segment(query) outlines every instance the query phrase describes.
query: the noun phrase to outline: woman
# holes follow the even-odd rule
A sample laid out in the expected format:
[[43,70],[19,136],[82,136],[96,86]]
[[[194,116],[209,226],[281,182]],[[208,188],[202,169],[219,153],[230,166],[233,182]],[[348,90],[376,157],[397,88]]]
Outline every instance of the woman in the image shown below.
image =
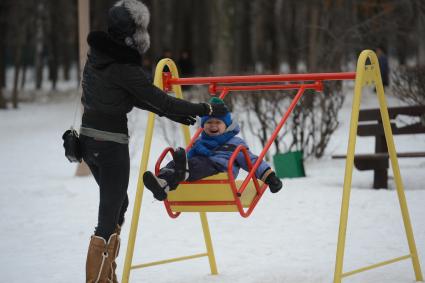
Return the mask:
[[116,3],[108,12],[108,32],[91,32],[88,37],[89,51],[87,62],[84,68],[82,83],[83,92],[82,99],[84,110],[80,132],[83,158],[88,165],[99,186],[100,198],[97,226],[89,244],[86,266],[86,282],[118,282],[115,275],[115,261],[119,247],[119,234],[128,204],[127,190],[129,178],[129,163],[127,114],[134,106],[157,114],[186,125],[195,123],[194,116],[215,115],[222,115],[228,111],[223,104],[192,103],[169,96],[152,84],[142,67],[142,56],[149,47],[150,43],[148,31],[149,11],[144,4],[136,0],[124,0]]

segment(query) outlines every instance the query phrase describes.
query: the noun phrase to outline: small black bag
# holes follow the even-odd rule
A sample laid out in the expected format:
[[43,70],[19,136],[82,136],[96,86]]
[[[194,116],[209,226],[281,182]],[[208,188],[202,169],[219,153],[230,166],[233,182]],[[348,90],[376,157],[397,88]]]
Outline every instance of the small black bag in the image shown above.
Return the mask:
[[69,130],[65,131],[65,132],[62,137],[64,141],[63,145],[65,149],[65,155],[70,162],[80,162],[82,161],[82,157],[80,143],[78,133],[71,127]]

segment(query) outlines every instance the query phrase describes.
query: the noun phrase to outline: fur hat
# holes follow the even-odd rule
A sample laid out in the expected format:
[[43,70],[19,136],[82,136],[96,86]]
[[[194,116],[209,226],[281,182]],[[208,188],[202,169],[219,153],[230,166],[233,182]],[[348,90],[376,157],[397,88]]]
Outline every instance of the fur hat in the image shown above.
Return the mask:
[[135,49],[141,54],[143,54],[149,49],[150,43],[150,38],[147,30],[150,19],[150,14],[148,9],[145,4],[137,0],[120,0],[108,11],[108,32],[113,39],[122,42],[126,45]]
[[[201,127],[203,128],[205,123],[210,119],[214,118],[223,121],[227,127],[232,124],[232,119],[230,111],[229,113],[228,111],[225,115],[221,116],[213,116],[209,115],[203,116],[201,118]],[[224,104],[224,102],[222,99],[215,97],[214,97],[209,100],[210,105],[211,104]]]

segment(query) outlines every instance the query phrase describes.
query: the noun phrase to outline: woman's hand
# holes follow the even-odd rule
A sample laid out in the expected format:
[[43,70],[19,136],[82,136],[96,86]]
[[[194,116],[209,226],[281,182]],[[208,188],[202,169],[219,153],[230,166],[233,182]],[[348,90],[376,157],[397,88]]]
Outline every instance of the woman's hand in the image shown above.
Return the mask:
[[180,123],[186,125],[194,125],[196,122],[196,120],[194,116],[188,115],[181,115],[183,116],[177,115],[165,115],[165,117],[175,122]]

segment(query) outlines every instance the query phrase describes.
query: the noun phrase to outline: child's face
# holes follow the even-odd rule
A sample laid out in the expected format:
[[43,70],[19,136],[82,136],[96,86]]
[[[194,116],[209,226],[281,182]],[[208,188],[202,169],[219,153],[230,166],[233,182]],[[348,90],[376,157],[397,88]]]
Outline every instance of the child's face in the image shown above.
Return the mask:
[[212,119],[207,120],[204,125],[204,128],[203,128],[206,134],[210,136],[215,136],[220,135],[224,133],[226,129],[226,127],[225,123],[221,120],[214,118],[210,118]]

